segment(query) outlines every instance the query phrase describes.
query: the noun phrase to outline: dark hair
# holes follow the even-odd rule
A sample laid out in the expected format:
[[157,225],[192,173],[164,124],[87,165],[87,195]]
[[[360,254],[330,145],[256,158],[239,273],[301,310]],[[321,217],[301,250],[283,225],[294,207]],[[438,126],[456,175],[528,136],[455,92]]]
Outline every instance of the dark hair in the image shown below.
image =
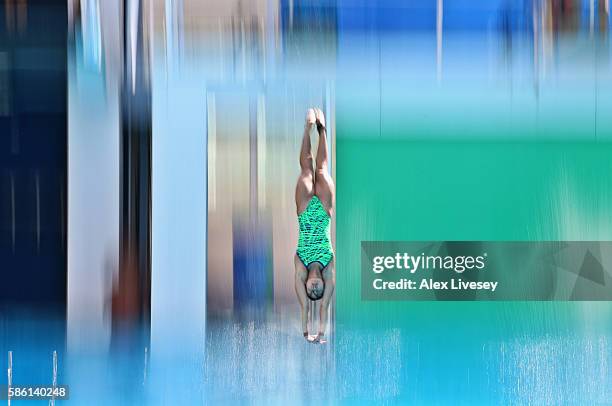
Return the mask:
[[312,293],[308,291],[310,290],[306,287],[306,293],[309,299],[313,301],[317,301],[321,299],[323,297],[325,289],[325,283],[323,279],[321,279],[322,283],[323,283],[323,287],[320,291],[320,294],[316,295],[310,294]]

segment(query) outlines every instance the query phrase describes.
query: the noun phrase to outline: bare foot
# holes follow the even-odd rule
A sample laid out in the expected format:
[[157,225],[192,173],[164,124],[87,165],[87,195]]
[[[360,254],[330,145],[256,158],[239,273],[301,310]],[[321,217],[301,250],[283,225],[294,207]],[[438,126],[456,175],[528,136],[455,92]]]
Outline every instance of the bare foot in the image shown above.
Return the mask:
[[316,120],[317,127],[325,127],[326,125],[325,118],[324,114],[321,109],[315,107],[314,112]]
[[316,122],[316,113],[314,109],[310,108],[307,110],[306,119],[306,126],[307,128],[311,128]]

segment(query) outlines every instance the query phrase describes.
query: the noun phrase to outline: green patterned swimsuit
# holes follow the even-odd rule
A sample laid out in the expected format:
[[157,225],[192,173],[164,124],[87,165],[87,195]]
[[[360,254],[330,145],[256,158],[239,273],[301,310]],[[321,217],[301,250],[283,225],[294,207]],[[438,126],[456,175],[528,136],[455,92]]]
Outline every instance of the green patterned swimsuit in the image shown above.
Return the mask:
[[330,218],[319,198],[315,194],[311,199],[305,211],[298,215],[299,229],[299,236],[297,248],[297,255],[307,268],[312,262],[318,262],[325,268],[329,263],[333,257],[333,249],[331,244],[330,231]]

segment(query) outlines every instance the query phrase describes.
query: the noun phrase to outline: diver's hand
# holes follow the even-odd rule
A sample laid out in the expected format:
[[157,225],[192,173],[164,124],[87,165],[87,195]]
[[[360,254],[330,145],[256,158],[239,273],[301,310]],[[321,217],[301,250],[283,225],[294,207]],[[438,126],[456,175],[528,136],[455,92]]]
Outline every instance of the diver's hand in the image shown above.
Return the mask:
[[312,343],[319,344],[323,344],[327,343],[327,340],[325,338],[323,333],[320,333],[315,336],[313,341],[312,342]]
[[310,107],[307,111],[306,118],[306,122],[305,124],[307,128],[311,128],[316,122],[317,121],[316,116],[315,110],[314,110],[311,108]]

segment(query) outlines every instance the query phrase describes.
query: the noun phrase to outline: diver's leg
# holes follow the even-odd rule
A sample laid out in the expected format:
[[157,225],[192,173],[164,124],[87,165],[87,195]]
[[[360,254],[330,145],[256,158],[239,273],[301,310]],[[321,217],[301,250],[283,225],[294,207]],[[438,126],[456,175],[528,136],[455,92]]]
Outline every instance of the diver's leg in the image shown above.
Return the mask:
[[317,120],[317,124],[319,135],[319,141],[316,159],[315,186],[315,193],[319,198],[331,216],[334,204],[335,187],[331,176],[329,173],[329,156],[327,141],[327,135],[325,125],[325,118],[320,108],[315,110]]
[[301,320],[303,333],[305,338],[308,339],[308,327],[309,305],[305,284],[307,277],[307,270],[297,255],[294,256],[295,276],[295,289],[301,309]]
[[320,309],[320,323],[317,337],[317,341],[321,343],[325,343],[324,335],[327,325],[328,310],[335,287],[335,262],[333,259],[323,271],[322,275],[325,282],[325,288],[323,296],[321,300]]
[[303,137],[301,146],[299,159],[301,171],[297,181],[295,196],[297,210],[298,214],[304,211],[314,193],[314,183],[313,160],[310,137],[310,130],[313,126],[315,122],[314,110],[309,109],[307,113]]
[[300,152],[300,166],[303,171],[307,170],[312,171],[313,169],[313,158],[311,148],[310,132],[314,125],[316,120],[315,111],[311,108],[307,110],[305,126],[302,141]]
[[315,111],[316,122],[317,128],[319,135],[319,142],[317,151],[316,162],[316,170],[328,170],[328,148],[326,136],[325,118],[323,113],[318,107]]

